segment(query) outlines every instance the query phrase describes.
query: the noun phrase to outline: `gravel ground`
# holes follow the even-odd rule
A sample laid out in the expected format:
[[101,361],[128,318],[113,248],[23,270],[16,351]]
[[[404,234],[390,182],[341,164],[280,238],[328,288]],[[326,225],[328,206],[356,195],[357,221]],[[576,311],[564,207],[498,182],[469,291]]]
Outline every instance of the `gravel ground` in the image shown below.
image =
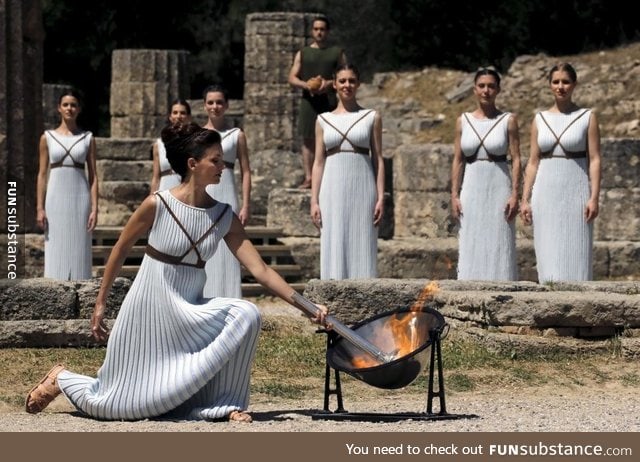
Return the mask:
[[[476,417],[424,421],[412,420],[401,420],[397,422],[371,422],[339,421],[313,418],[323,406],[321,400],[257,402],[249,406],[255,422],[248,424],[217,422],[155,421],[148,420],[133,422],[101,422],[82,417],[62,398],[58,398],[52,406],[39,415],[31,415],[21,412],[4,412],[0,407],[0,430],[9,432],[70,431],[92,432],[97,431],[122,432],[425,432],[605,432],[640,431],[640,401],[635,390],[627,388],[601,390],[580,387],[572,389],[537,388],[529,390],[504,390],[457,393],[447,397],[447,409],[450,418],[459,415],[475,415]],[[345,388],[345,408],[353,413],[397,413],[419,412],[425,409],[424,397],[395,395],[392,399],[379,396],[350,401]]]
[[[564,387],[548,386],[519,389],[503,388],[492,390],[483,389],[466,392],[446,393],[446,405],[449,419],[423,420],[405,419],[393,422],[345,421],[317,418],[321,415],[323,391],[319,385],[316,399],[282,400],[264,395],[253,396],[249,411],[255,420],[250,424],[219,422],[200,422],[148,420],[133,422],[102,422],[83,417],[62,397],[57,398],[42,414],[30,415],[0,402],[0,431],[5,432],[283,432],[555,432],[603,432],[640,431],[640,401],[634,387],[608,383],[604,386],[595,385]],[[378,413],[385,414],[420,413],[426,409],[426,391],[410,389],[388,392],[352,381],[343,384],[344,407],[352,413]],[[260,300],[258,304],[265,315],[300,316],[299,312],[293,308],[274,301]],[[434,400],[435,412],[439,408]]]

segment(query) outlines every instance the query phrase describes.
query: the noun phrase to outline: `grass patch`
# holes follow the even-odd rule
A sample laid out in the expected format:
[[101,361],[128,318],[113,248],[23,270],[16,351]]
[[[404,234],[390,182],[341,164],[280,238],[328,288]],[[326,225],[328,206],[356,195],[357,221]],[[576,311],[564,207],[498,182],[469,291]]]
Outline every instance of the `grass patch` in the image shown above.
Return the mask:
[[[442,342],[445,392],[463,392],[549,386],[571,388],[578,386],[636,387],[640,385],[640,366],[638,362],[606,354],[594,355],[570,355],[554,352],[548,354],[512,355],[490,351],[487,346],[453,331]],[[326,337],[315,333],[305,325],[286,323],[280,326],[278,321],[270,321],[262,331],[251,376],[252,392],[273,399],[289,399],[300,400],[322,396],[325,371]],[[106,348],[26,348],[22,349],[0,349],[0,403],[6,408],[22,409],[25,395],[38,379],[55,363],[62,362],[75,372],[95,376],[104,359]],[[384,390],[375,388],[342,373],[343,390],[357,390],[357,395],[362,397],[380,395],[386,397],[396,394],[424,394],[427,387],[428,373],[428,368],[408,386],[399,390]]]

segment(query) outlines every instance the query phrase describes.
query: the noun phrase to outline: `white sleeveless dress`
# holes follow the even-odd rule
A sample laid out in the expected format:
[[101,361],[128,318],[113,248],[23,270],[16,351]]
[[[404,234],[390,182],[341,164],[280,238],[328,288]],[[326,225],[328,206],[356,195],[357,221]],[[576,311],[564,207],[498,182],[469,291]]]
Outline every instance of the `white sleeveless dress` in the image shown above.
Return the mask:
[[158,150],[158,155],[160,171],[161,175],[158,190],[161,191],[172,188],[179,185],[181,181],[180,175],[174,172],[167,158],[166,146],[159,137],[156,142]]
[[[375,176],[371,156],[363,152],[370,149],[375,114],[374,110],[363,109],[356,112],[340,114],[326,112],[319,115],[318,120],[323,130],[324,143],[327,150],[324,170],[319,191],[319,204],[322,218],[321,241],[321,279],[342,279],[373,278],[377,277],[377,240],[378,230],[373,223],[374,211],[377,195]],[[338,152],[329,153],[330,149]]]
[[[219,246],[218,250],[206,264],[207,283],[205,284],[204,293],[205,297],[225,297],[238,298],[242,297],[241,282],[241,265],[223,240]],[[232,128],[227,130],[219,132],[222,140],[223,159],[226,165],[222,173],[220,183],[208,185],[206,189],[208,194],[216,200],[229,204],[232,208],[234,213],[238,213],[239,209],[238,198],[233,167],[237,158],[237,146],[238,136],[241,132],[241,128]]]
[[50,170],[46,193],[45,207],[48,223],[48,228],[44,235],[44,277],[62,280],[83,280],[92,278],[92,233],[86,230],[91,207],[90,189],[85,172],[85,164],[90,148],[92,133],[87,131],[76,135],[67,136],[50,131],[44,131],[49,154]]
[[[94,418],[109,420],[136,420],[159,416],[170,413],[171,417],[200,420],[223,418],[234,410],[244,410],[248,406],[250,373],[260,328],[260,313],[252,303],[235,299],[202,299],[202,291],[206,278],[203,268],[162,262],[147,253],[132,285],[123,302],[109,339],[104,363],[95,378],[64,371],[57,377],[61,390],[76,408]],[[196,208],[180,202],[168,190],[159,193],[189,234],[189,239],[158,196],[155,219],[148,238],[149,244],[159,252],[174,256],[187,255],[181,260],[192,265],[198,261],[198,253],[191,249],[190,239],[196,242],[215,224],[212,232],[196,245],[201,259],[208,260],[229,228],[233,214],[227,204],[219,203],[210,208]]]
[[[462,115],[461,149],[466,160],[460,196],[462,208],[462,215],[460,219],[459,240],[458,280],[516,280],[518,276],[515,239],[515,221],[508,222],[505,217],[504,209],[512,192],[512,181],[510,175],[509,163],[502,156],[506,156],[509,150],[508,127],[510,113],[504,113],[493,119],[476,119],[469,112]],[[493,159],[492,156],[501,156]]]
[[585,280],[592,280],[593,224],[585,221],[584,214],[585,208],[590,196],[590,188],[588,170],[587,150],[588,129],[591,111],[587,109],[579,109],[569,114],[557,113],[545,111],[535,116],[540,151],[550,157],[541,156],[537,173],[532,191],[531,204],[533,219],[533,232],[539,282]]

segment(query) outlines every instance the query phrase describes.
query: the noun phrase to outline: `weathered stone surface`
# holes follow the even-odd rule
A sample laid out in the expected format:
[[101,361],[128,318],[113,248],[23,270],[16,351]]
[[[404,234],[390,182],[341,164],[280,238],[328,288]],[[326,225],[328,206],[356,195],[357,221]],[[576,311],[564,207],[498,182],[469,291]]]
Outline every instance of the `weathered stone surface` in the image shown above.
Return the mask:
[[631,242],[607,242],[609,250],[609,270],[608,277],[617,278],[625,277],[629,279],[640,279],[640,241]]
[[44,279],[25,279],[17,281],[0,280],[0,320],[4,321],[11,320],[38,319],[73,319],[78,317],[78,311],[76,289],[78,282],[69,282],[52,280]]
[[318,238],[290,237],[286,237],[281,239],[284,244],[292,247],[291,252],[295,263],[301,267],[301,277],[303,282],[320,276],[320,242]]
[[187,64],[188,52],[183,50],[130,49],[119,49],[112,52],[112,82],[164,82],[170,85],[171,91],[177,97],[187,94],[188,85],[187,72]]
[[640,139],[626,139],[604,138],[601,143],[601,150],[603,158],[602,167],[602,179],[601,186],[604,190],[619,188],[640,188]]
[[394,169],[393,173],[394,191],[425,191],[450,192],[451,163],[453,156],[453,146],[444,144],[416,144],[412,145],[401,145],[394,152]]
[[169,103],[168,84],[163,82],[121,82],[115,81],[111,83],[110,92],[110,109],[111,115],[116,117],[138,115],[143,115],[148,116],[153,115],[166,117]]
[[[45,320],[0,321],[0,348],[9,348],[24,347],[37,348],[82,347],[105,345],[107,342],[97,342],[91,335],[90,319],[70,319],[66,320],[56,319]],[[109,330],[113,327],[114,320],[107,319],[105,322]]]
[[312,222],[310,216],[310,202],[311,196],[309,190],[275,188],[269,193],[268,200],[267,227],[281,228],[286,236],[299,237],[317,237],[320,235],[319,231]]
[[625,189],[619,188],[603,190],[601,195],[600,204],[600,213],[594,224],[594,237],[599,240],[626,241],[638,241],[640,238],[640,188],[635,187]]
[[395,190],[394,201],[395,235],[399,237],[411,237],[444,238],[457,236],[456,224],[451,217],[449,209],[450,199],[450,192],[402,191]]
[[110,133],[113,138],[149,138],[156,137],[160,134],[161,130],[166,124],[166,115],[146,115],[132,114],[134,115],[117,116],[111,117],[111,122]]
[[395,238],[391,240],[378,240],[378,268],[379,276],[385,278],[419,278],[428,277],[432,279],[455,279],[457,272],[456,267],[458,246],[456,239],[437,239]]
[[[102,279],[96,278],[86,282],[77,289],[78,307],[78,318],[90,318],[92,314]],[[132,280],[128,278],[118,277],[114,281],[107,300],[107,304],[105,314],[105,318],[115,318],[117,315],[124,299],[132,284]]]
[[145,182],[151,182],[153,171],[152,160],[136,161],[102,160],[98,160],[96,166],[99,182],[108,181],[120,181],[124,179],[128,181]]
[[267,216],[268,198],[271,191],[277,188],[295,188],[302,181],[303,177],[300,155],[289,151],[267,149],[250,153],[250,158],[252,173],[252,213],[255,215]]
[[[96,137],[96,149],[97,159],[102,160],[108,159],[119,160],[132,160],[141,161],[152,160],[152,146],[158,134],[154,137],[144,138],[110,138]],[[122,177],[120,180],[127,179]]]
[[[441,281],[439,290],[428,300],[427,305],[438,310],[447,317],[462,321],[473,321],[485,326],[530,326],[538,328],[573,327],[596,327],[637,328],[640,324],[640,295],[627,295],[597,291],[555,291],[474,290],[473,284],[456,282],[458,289],[452,290],[455,286],[447,281]],[[372,280],[330,281],[310,280],[304,294],[318,303],[325,303],[339,320],[349,323],[365,319],[375,314],[400,308],[411,307],[428,281],[417,280],[370,279]]]
[[147,182],[125,181],[105,181],[100,185],[99,206],[99,221],[100,225],[123,226],[127,221],[133,212],[148,195],[151,179]]

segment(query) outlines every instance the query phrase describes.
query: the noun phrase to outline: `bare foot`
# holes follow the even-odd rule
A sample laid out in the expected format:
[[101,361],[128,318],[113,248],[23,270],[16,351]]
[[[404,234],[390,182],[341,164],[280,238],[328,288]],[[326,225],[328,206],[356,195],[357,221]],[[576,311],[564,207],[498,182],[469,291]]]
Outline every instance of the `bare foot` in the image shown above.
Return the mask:
[[64,366],[62,364],[58,364],[51,369],[29,393],[26,399],[25,404],[26,412],[34,414],[40,412],[46,408],[61,392],[57,382],[57,377],[60,372],[64,370]]
[[251,423],[252,419],[251,415],[246,412],[237,410],[234,410],[228,415],[229,421],[234,422]]

